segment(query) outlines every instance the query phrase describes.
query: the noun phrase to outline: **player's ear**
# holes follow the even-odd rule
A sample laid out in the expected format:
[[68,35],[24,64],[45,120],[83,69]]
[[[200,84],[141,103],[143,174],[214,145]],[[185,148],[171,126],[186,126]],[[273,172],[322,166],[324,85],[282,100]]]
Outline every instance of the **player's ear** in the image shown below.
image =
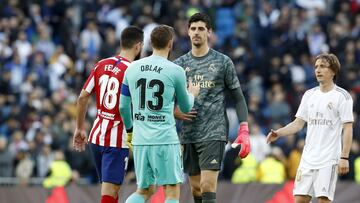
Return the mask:
[[136,46],[137,51],[140,51],[141,52],[143,46],[143,42],[141,41],[137,43]]
[[211,28],[209,30],[208,28],[207,36],[209,39],[212,33],[213,32]]
[[172,50],[174,39],[173,37],[169,42],[168,45],[169,50]]

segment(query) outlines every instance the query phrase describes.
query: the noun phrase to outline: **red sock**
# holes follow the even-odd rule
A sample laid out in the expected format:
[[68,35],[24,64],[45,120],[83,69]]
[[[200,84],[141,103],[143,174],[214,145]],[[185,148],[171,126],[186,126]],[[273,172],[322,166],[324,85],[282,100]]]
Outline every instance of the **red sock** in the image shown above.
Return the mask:
[[118,198],[116,198],[116,199],[111,196],[107,195],[102,195],[101,198],[101,203],[117,203]]

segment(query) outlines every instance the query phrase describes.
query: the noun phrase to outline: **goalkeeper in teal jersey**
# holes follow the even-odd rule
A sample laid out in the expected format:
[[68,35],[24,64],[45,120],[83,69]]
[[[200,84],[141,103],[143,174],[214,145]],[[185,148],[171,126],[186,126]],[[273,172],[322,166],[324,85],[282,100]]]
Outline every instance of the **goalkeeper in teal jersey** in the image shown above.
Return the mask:
[[[126,203],[143,203],[151,196],[155,189],[155,185],[163,185],[165,190],[166,198],[166,203],[178,203],[180,195],[180,185],[183,181],[182,165],[180,144],[175,125],[175,121],[173,113],[175,97],[180,109],[185,112],[189,112],[194,105],[194,99],[199,93],[199,85],[195,86],[189,80],[189,93],[186,88],[186,78],[184,70],[179,66],[173,63],[167,59],[172,48],[173,42],[174,32],[171,27],[164,25],[160,25],[153,30],[151,34],[151,44],[153,48],[153,55],[137,61],[131,64],[126,71],[123,81],[121,92],[120,112],[127,130],[133,129],[133,139],[132,141],[136,176],[137,178],[137,191],[127,198]],[[131,115],[131,102],[133,110]]]

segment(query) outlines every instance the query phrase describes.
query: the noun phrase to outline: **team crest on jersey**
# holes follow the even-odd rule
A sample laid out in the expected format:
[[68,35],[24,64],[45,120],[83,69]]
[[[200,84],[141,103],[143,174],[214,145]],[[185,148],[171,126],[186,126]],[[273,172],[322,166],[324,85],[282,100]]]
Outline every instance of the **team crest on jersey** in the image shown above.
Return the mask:
[[214,64],[210,64],[209,69],[211,72],[217,71],[216,70],[216,68]]
[[189,66],[188,68],[187,66],[185,69],[185,72],[189,72],[190,70]]
[[332,102],[331,102],[327,104],[327,108],[330,110],[334,109],[333,108],[333,106]]

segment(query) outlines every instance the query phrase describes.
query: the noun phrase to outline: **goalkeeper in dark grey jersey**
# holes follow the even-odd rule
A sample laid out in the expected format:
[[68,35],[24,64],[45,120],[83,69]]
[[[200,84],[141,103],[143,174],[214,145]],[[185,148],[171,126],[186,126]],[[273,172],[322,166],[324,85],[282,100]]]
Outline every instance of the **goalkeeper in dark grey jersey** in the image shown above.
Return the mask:
[[232,145],[234,147],[241,147],[239,154],[240,158],[245,158],[250,151],[249,134],[247,119],[248,112],[247,107],[233,63],[229,57],[210,48],[208,44],[208,39],[212,31],[210,18],[206,14],[196,13],[189,19],[188,26],[188,32],[191,42],[192,47],[191,51],[177,59],[174,62],[184,68],[187,78],[200,85],[200,92],[197,98],[195,99],[194,110],[187,114],[182,113],[177,107],[175,110],[175,117],[183,121],[180,141],[184,148],[183,154],[184,172],[188,173],[195,203],[216,203],[216,192],[217,180],[228,136],[228,124],[225,103],[225,90],[229,89],[236,103],[236,109],[240,124],[238,136]]

